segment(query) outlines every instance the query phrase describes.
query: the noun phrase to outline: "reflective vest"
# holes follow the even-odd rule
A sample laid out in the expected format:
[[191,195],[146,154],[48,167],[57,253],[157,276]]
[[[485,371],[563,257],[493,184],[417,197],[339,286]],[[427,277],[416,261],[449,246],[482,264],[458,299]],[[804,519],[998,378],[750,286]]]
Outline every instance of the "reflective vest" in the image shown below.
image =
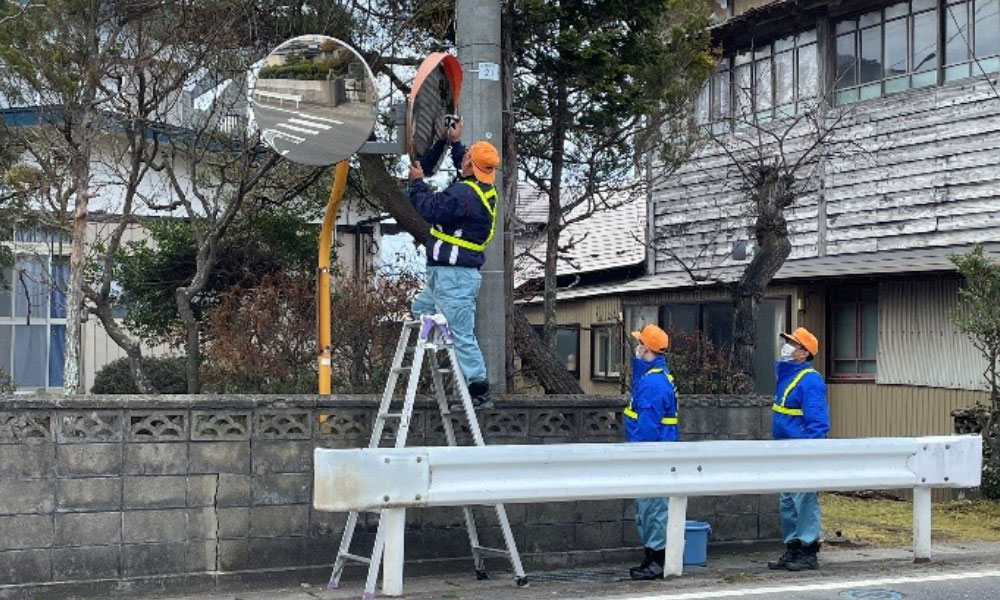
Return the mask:
[[782,414],[793,416],[803,416],[803,412],[801,408],[786,408],[785,405],[787,398],[796,386],[805,375],[809,373],[819,373],[813,369],[804,369],[796,375],[785,389],[782,396],[780,404],[775,402],[772,407],[772,411]]
[[455,246],[478,252],[483,252],[488,244],[492,239],[494,235],[496,219],[495,205],[491,206],[489,199],[497,197],[497,192],[495,187],[484,193],[478,185],[468,180],[464,180],[460,182],[467,185],[474,190],[489,214],[491,218],[490,231],[485,241],[478,243],[455,236],[444,233],[437,225],[431,226],[430,233],[433,237]]
[[[673,416],[667,416],[662,418],[660,423],[666,425],[678,425],[678,410],[675,408],[675,412]],[[638,415],[632,407],[632,400],[630,399],[629,404],[623,412],[623,415],[634,420],[638,420]],[[667,374],[666,376],[675,395],[675,406],[676,408],[676,389],[674,383],[674,378],[672,374]],[[653,373],[664,373],[663,368],[655,367],[646,372],[643,377]]]

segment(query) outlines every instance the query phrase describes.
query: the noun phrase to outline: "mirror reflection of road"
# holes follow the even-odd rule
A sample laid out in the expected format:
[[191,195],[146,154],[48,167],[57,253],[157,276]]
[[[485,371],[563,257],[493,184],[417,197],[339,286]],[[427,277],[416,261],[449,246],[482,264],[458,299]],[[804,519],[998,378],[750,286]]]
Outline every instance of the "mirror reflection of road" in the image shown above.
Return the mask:
[[360,149],[373,129],[374,121],[370,106],[364,103],[348,103],[334,108],[300,103],[297,108],[293,102],[285,101],[283,107],[275,102],[254,102],[254,117],[265,141],[286,158],[300,163],[319,166],[332,164],[348,158]]

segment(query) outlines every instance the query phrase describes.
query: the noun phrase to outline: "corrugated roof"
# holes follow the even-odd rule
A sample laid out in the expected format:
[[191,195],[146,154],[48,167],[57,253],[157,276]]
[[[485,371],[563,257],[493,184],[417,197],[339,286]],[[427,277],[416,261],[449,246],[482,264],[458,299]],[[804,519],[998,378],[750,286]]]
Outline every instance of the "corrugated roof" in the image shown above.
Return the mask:
[[[615,208],[600,210],[578,222],[568,225],[560,234],[559,245],[569,247],[560,254],[557,270],[559,276],[587,273],[637,265],[645,261],[646,256],[645,241],[646,218],[644,197],[639,195],[617,201],[612,199],[607,202]],[[527,254],[544,260],[545,248],[545,232],[523,235],[516,241],[515,286],[518,287],[526,282],[543,276],[543,265]],[[569,218],[586,213],[586,207],[579,207],[570,213]],[[524,198],[537,198],[539,192],[532,188]],[[520,209],[521,190],[519,193],[518,219],[526,220]],[[541,198],[547,201],[547,197],[541,193]]]
[[[824,278],[880,276],[955,271],[949,257],[971,251],[973,244],[962,245],[867,253],[847,254],[791,260],[786,262],[775,277],[775,282],[786,282]],[[672,272],[641,277],[630,281],[600,284],[560,290],[558,296],[560,301],[612,294],[624,294],[697,287],[688,274],[683,272]],[[732,281],[742,273],[742,266],[732,266],[698,274],[711,276],[713,280]],[[1000,243],[984,244],[988,255],[1000,260]],[[711,285],[710,281],[700,285]]]

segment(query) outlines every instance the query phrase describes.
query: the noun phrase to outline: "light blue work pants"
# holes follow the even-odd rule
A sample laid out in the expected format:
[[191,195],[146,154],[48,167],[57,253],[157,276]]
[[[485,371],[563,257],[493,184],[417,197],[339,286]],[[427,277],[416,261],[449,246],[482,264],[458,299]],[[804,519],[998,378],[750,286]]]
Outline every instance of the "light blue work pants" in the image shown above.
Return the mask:
[[644,547],[659,551],[665,547],[668,510],[666,498],[641,498],[635,500],[636,524],[639,538]]
[[779,498],[780,521],[783,539],[786,544],[796,539],[806,545],[819,540],[821,528],[821,516],[817,493],[810,493],[780,493]]
[[475,323],[476,301],[481,285],[481,275],[478,269],[465,267],[437,266],[428,266],[426,285],[413,301],[411,311],[415,316],[440,313],[444,315],[451,330],[459,366],[466,379],[467,383],[475,381],[485,381],[487,377],[486,366],[475,333]]

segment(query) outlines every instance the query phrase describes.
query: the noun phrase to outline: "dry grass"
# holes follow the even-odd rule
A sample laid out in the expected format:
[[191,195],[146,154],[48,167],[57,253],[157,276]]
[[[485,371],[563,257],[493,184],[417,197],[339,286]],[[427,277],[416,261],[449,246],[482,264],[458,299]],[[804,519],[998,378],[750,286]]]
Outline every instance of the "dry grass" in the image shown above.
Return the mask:
[[[912,540],[912,502],[884,499],[864,499],[834,494],[821,494],[821,501],[824,535],[825,539],[836,539],[838,533],[847,541],[875,546],[897,546],[910,544]],[[935,541],[945,542],[964,541],[1000,541],[1000,502],[980,500],[976,501],[956,501],[945,503],[934,503],[932,510],[932,534]]]

